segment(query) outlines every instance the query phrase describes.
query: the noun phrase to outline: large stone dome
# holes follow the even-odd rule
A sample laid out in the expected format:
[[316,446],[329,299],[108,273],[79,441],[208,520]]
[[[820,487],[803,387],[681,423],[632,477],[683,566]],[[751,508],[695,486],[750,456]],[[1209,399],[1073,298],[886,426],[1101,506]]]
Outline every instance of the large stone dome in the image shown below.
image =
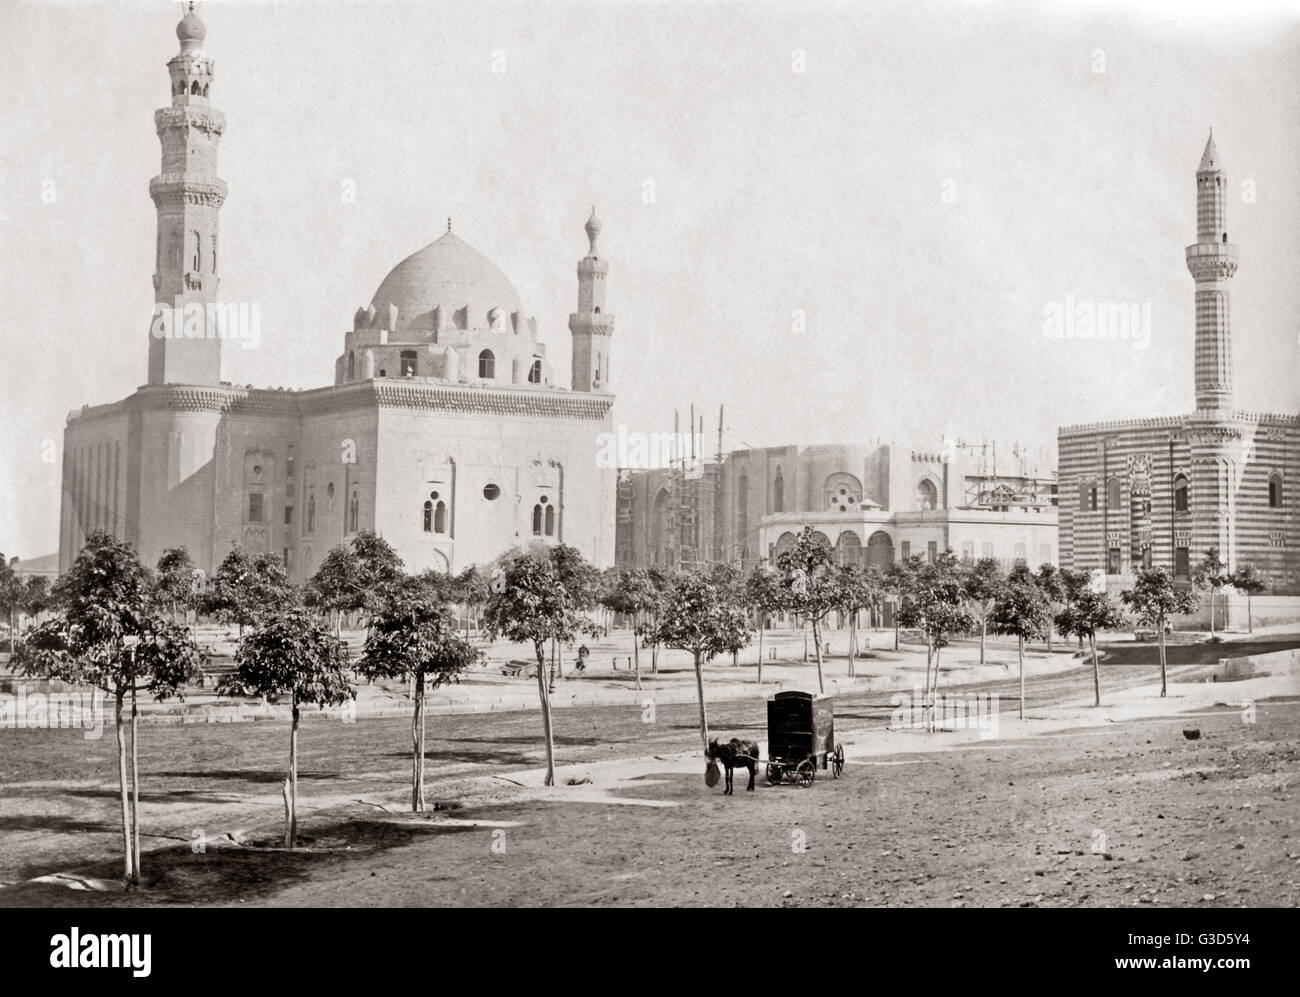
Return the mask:
[[427,328],[433,325],[432,311],[441,305],[443,325],[472,330],[490,328],[493,314],[509,328],[512,313],[521,313],[518,296],[508,279],[493,263],[449,230],[439,239],[403,260],[385,278],[371,301],[377,315],[384,316],[390,304],[398,307],[397,330]]

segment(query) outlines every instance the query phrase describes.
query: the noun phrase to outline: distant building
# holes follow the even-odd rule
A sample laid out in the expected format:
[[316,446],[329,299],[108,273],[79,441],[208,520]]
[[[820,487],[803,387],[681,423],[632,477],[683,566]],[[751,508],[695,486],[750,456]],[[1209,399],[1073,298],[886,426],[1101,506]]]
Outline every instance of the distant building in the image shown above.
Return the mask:
[[[1273,597],[1300,595],[1300,558],[1294,505],[1300,456],[1300,416],[1238,410],[1233,397],[1230,286],[1238,264],[1238,247],[1228,241],[1226,207],[1230,188],[1211,133],[1197,171],[1197,241],[1186,248],[1186,261],[1195,283],[1195,411],[1189,414],[1063,427],[1059,432],[1062,564],[1070,568],[1103,570],[1113,591],[1131,586],[1136,571],[1155,564],[1171,569],[1176,580],[1190,584],[1196,565],[1212,548],[1231,570],[1248,563],[1268,578]],[[1256,599],[1264,618],[1298,618],[1300,601]]]
[[105,529],[131,543],[151,565],[167,547],[186,545],[198,567],[210,571],[237,542],[251,552],[281,554],[295,579],[309,577],[329,550],[368,528],[386,537],[410,569],[463,569],[525,542],[568,543],[600,566],[613,563],[615,472],[595,460],[596,438],[610,428],[609,359],[614,319],[604,306],[608,263],[596,253],[600,224],[594,210],[585,227],[590,251],[577,265],[578,305],[568,322],[573,347],[571,390],[554,386],[546,352],[513,287],[497,267],[451,232],[400,262],[380,285],[368,307],[357,310],[328,387],[304,391],[253,389],[221,380],[224,339],[248,337],[248,303],[233,307],[217,295],[227,247],[218,256],[218,215],[227,191],[217,172],[217,149],[226,121],[208,102],[214,64],[202,49],[206,31],[192,7],[177,29],[181,51],[168,62],[172,103],[154,114],[162,149],[161,172],[149,185],[157,211],[155,301],[146,384],[124,400],[71,413],[64,435],[59,567],[65,571],[93,529]]
[[790,446],[737,450],[691,469],[626,470],[619,473],[616,546],[618,564],[680,566],[725,562],[744,567],[776,560],[806,525],[818,532],[840,562],[881,567],[911,555],[932,558],[947,548],[968,561],[994,556],[1008,568],[1019,562],[1033,567],[1057,561],[1056,476],[1038,472],[1021,460],[997,467],[989,448],[952,444],[946,453],[924,453],[887,445]]

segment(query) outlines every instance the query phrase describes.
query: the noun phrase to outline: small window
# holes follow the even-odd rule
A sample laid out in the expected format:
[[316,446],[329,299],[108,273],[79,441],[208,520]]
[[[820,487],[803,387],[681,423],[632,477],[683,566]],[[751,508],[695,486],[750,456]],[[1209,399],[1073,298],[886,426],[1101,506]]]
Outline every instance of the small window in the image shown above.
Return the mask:
[[1098,488],[1094,483],[1090,488],[1089,499],[1091,511],[1096,511],[1098,508]]
[[1279,508],[1283,507],[1282,479],[1279,474],[1273,473],[1270,477],[1268,484],[1268,505],[1272,508]]
[[314,494],[309,496],[307,506],[306,532],[310,533],[314,531],[315,513],[315,501]]
[[433,502],[430,500],[426,500],[423,505],[423,532],[428,533],[432,532],[433,524]]
[[285,525],[292,525],[294,513],[294,506],[290,505],[286,505],[284,508],[284,517],[283,521]]
[[435,503],[434,508],[434,533],[439,534],[447,534],[447,508],[445,502],[440,500]]
[[263,495],[260,493],[251,493],[249,497],[248,518],[249,522],[259,523],[263,521]]
[[545,532],[547,536],[554,536],[555,532],[555,512],[554,507],[548,504],[545,509]]
[[1121,552],[1119,548],[1109,548],[1107,562],[1107,574],[1113,575],[1117,575],[1121,573]]
[[927,544],[927,560],[932,563],[936,561],[937,557],[937,541],[929,541]]
[[283,549],[282,555],[285,568],[289,571],[293,571],[293,548],[287,547]]
[[355,353],[349,350],[347,368],[347,376],[348,380],[354,379],[356,367],[355,360]]
[[479,354],[478,369],[479,371],[478,376],[482,379],[495,379],[495,357],[491,350],[484,350]]
[[483,490],[483,497],[489,501],[494,501],[500,496],[500,487],[493,483],[488,483]]
[[905,560],[911,556],[911,546],[910,541],[902,541],[900,545],[900,557]]
[[400,355],[400,373],[402,377],[411,377],[418,376],[418,361],[416,352],[412,350],[403,350]]
[[536,384],[540,384],[542,380],[542,366],[540,360],[534,360],[529,370],[528,377],[528,383]]
[[1185,547],[1180,547],[1175,549],[1175,560],[1174,575],[1176,579],[1186,579],[1190,577],[1189,560],[1189,550]]

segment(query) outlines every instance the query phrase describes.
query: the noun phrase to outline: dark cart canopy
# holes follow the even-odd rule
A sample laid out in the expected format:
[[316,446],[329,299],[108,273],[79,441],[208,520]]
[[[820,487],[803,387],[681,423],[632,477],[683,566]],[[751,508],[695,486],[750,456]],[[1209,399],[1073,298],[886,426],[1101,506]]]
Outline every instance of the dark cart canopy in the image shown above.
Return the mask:
[[799,761],[815,755],[824,760],[825,753],[834,751],[833,700],[830,696],[816,696],[807,692],[791,690],[778,693],[768,703],[768,755],[775,760]]

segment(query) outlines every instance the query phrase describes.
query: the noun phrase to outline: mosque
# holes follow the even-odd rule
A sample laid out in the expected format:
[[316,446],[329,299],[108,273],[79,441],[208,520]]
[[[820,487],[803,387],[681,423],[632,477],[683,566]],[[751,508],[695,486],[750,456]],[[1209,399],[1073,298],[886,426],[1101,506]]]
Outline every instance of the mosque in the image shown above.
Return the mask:
[[132,544],[149,565],[168,547],[186,546],[198,568],[210,571],[236,543],[249,551],[279,553],[298,582],[311,575],[328,550],[370,529],[391,542],[409,569],[460,570],[525,542],[568,543],[599,566],[614,563],[615,471],[595,461],[596,438],[611,429],[610,348],[615,318],[606,309],[607,262],[597,252],[601,224],[594,209],[585,226],[589,252],[577,263],[578,301],[568,323],[573,344],[570,387],[559,387],[533,318],[503,272],[451,230],[395,266],[344,335],[331,386],[302,391],[239,387],[222,379],[223,352],[239,333],[240,310],[221,300],[217,221],[227,191],[216,166],[225,118],[210,102],[214,62],[204,50],[205,28],[192,6],[177,28],[180,50],[169,62],[170,104],[154,113],[162,164],[149,189],[157,214],[154,320],[149,334],[147,382],[124,400],[71,412],[64,433],[58,570],[66,570],[91,530],[104,529]]

